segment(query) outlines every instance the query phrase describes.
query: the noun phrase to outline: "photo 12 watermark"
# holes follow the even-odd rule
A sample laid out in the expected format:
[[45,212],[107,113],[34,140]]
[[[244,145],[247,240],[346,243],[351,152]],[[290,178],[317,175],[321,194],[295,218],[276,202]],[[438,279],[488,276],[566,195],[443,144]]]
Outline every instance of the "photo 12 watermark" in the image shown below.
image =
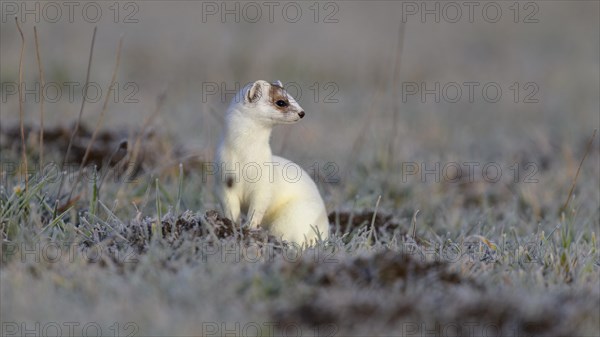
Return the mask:
[[202,178],[202,182],[206,183],[211,176],[221,181],[227,181],[232,184],[236,184],[241,182],[250,183],[256,183],[260,181],[266,181],[273,184],[276,180],[282,180],[289,183],[296,183],[300,181],[305,174],[309,174],[313,181],[334,184],[339,183],[341,179],[339,175],[340,170],[338,164],[334,162],[329,162],[323,163],[315,162],[308,168],[308,172],[304,171],[301,167],[292,162],[281,163],[279,162],[250,162],[241,164],[240,162],[231,163],[221,162],[203,162]]
[[528,162],[523,164],[516,162],[509,165],[493,162],[464,161],[462,162],[402,162],[400,166],[401,182],[406,183],[412,180],[424,183],[455,183],[483,181],[487,183],[497,183],[501,182],[514,183],[539,183],[537,175],[539,171],[538,165],[534,162]]
[[97,103],[106,100],[108,94],[110,97],[110,101],[114,103],[139,103],[140,101],[138,96],[140,89],[139,85],[135,82],[131,81],[125,82],[114,82],[113,85],[103,89],[103,85],[92,81],[85,83],[74,81],[52,82],[41,83],[39,82],[22,82],[22,83],[7,81],[0,84],[1,103],[7,103],[12,99],[19,100],[19,90],[21,91],[24,102],[39,103],[42,101],[49,103],[58,103],[60,102],[73,103],[83,98],[90,103]]
[[[530,337],[535,336],[530,334],[524,334],[517,329],[509,329],[496,323],[490,323],[474,320],[465,320],[463,321],[441,323],[437,322],[409,321],[400,323],[399,336],[410,337],[446,337],[469,336],[501,337]],[[535,328],[535,324],[525,324],[525,327]]]
[[202,23],[220,22],[221,23],[297,23],[301,22],[308,23],[339,23],[340,6],[338,2],[326,1],[245,1],[202,1]]
[[[70,183],[74,182],[78,178],[85,182],[93,183],[105,178],[110,177],[114,183],[134,183],[138,182],[136,174],[135,176],[137,164],[132,161],[117,165],[109,165],[112,163],[107,162],[100,167],[94,163],[90,163],[83,166],[80,163],[48,161],[41,166],[38,162],[32,162],[28,164],[26,168],[22,162],[2,161],[0,164],[0,184],[7,186],[13,181],[27,181],[31,183],[43,182],[49,184],[57,183],[63,180]],[[117,156],[125,155],[125,153],[120,154],[114,153],[112,159],[116,159]],[[115,152],[126,151],[126,149],[119,148]]]
[[1,262],[4,263],[11,261],[23,263],[49,264],[66,263],[73,263],[78,260],[83,260],[89,263],[98,263],[106,259],[124,264],[134,264],[138,262],[138,254],[133,248],[125,249],[113,250],[100,244],[92,245],[86,248],[77,242],[65,241],[55,241],[28,243],[6,242],[2,243]]
[[497,23],[502,21],[531,24],[540,22],[540,7],[537,2],[529,1],[402,1],[401,19],[403,23],[486,23],[490,24]]
[[333,264],[340,263],[333,250],[307,249],[303,249],[303,246],[294,242],[286,242],[285,247],[276,247],[272,245],[266,245],[255,242],[246,243],[234,242],[226,242],[216,245],[211,242],[204,242],[199,247],[198,252],[200,256],[199,261],[206,263],[210,262],[229,263],[270,263],[276,260],[281,260],[291,263],[297,263],[310,261],[321,264]]
[[275,321],[263,322],[203,322],[201,335],[206,337],[213,336],[238,336],[242,337],[249,336],[278,336],[319,337],[335,337],[339,329],[336,324],[331,323],[325,324],[321,324],[309,327],[291,322],[279,322]]
[[104,22],[132,24],[140,22],[140,2],[128,1],[2,1],[0,4],[0,17],[1,23],[13,22],[15,18],[23,24],[58,23],[86,23],[95,24]]
[[2,321],[2,336],[9,337],[20,337],[31,336],[52,337],[56,336],[69,337],[84,336],[82,337],[103,336],[130,337],[138,336],[139,330],[139,326],[133,322],[115,322],[111,324],[106,324],[92,321],[88,322],[74,322],[76,321],[60,322],[52,321],[46,322]]
[[[307,84],[291,81],[282,83],[283,89],[297,101],[302,99],[311,101],[315,103],[339,103],[338,95],[341,87],[335,82],[331,81],[319,82],[315,82]],[[247,83],[233,82],[235,83],[219,82],[202,82],[201,87],[202,104],[216,99],[222,103],[229,103],[233,98],[237,102],[242,98],[235,96],[240,90],[253,82]]]
[[[422,262],[439,262],[451,264],[469,262],[467,263],[485,262],[490,263],[501,260],[510,264],[538,264],[542,265],[544,260],[548,257],[543,245],[538,241],[519,242],[506,240],[504,237],[501,242],[494,242],[476,235],[460,243],[448,241],[441,243],[434,243],[428,246],[420,246],[409,242],[399,245],[399,252]],[[332,256],[331,260],[335,260]]]
[[456,81],[442,82],[437,81],[435,82],[402,82],[401,89],[402,102],[406,103],[411,101],[423,103],[492,103],[497,103],[504,99],[504,101],[514,103],[540,103],[539,97],[540,87],[536,82],[529,81],[525,82],[514,82],[507,84],[492,81],[488,82],[470,81],[454,82]]

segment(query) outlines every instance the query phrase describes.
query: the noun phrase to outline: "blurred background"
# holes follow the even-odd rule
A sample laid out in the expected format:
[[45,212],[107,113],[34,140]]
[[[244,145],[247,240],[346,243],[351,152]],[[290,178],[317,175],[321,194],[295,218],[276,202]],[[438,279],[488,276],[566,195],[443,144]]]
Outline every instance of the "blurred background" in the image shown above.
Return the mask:
[[[223,115],[236,88],[256,79],[281,80],[308,113],[299,124],[276,128],[272,140],[273,151],[301,163],[306,169],[317,163],[321,175],[330,175],[321,167],[333,161],[336,179],[329,192],[334,204],[339,207],[355,194],[391,193],[392,203],[409,202],[418,204],[430,197],[426,192],[420,200],[406,200],[386,190],[401,183],[402,163],[436,163],[496,162],[507,178],[513,164],[534,162],[538,185],[555,181],[557,174],[569,182],[594,128],[599,128],[600,29],[598,1],[476,2],[473,8],[460,3],[371,1],[246,3],[189,1],[77,2],[69,15],[69,7],[59,2],[2,2],[0,77],[2,84],[2,132],[18,124],[18,97],[13,88],[18,79],[20,40],[13,17],[18,16],[26,41],[23,66],[27,90],[39,82],[32,26],[38,27],[40,51],[47,84],[53,82],[63,89],[58,101],[45,103],[46,125],[73,125],[79,111],[93,28],[98,27],[90,79],[105,91],[97,101],[86,104],[82,121],[92,129],[99,116],[115,62],[120,35],[125,37],[116,87],[107,110],[103,129],[136,131],[155,110],[160,93],[167,94],[152,127],[178,145],[184,155],[210,160],[221,133]],[[31,93],[25,97],[25,120],[28,125],[39,125],[39,105]],[[596,137],[592,160],[584,169],[597,173],[599,145]],[[558,159],[568,170],[543,171],[550,159]],[[68,97],[68,82],[76,82],[73,99]],[[415,186],[427,185],[420,177]],[[3,137],[4,147],[13,139]]]

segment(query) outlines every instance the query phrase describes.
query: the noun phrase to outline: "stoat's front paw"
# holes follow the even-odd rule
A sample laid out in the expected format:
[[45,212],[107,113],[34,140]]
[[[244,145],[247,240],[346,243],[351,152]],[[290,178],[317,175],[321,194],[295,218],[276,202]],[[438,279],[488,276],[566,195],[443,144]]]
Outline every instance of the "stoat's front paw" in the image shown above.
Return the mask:
[[260,225],[261,224],[257,221],[251,220],[249,221],[247,221],[245,225],[248,229],[253,230],[258,230]]
[[249,229],[257,229],[259,228],[263,218],[264,214],[263,212],[254,212],[250,219],[247,220],[247,225]]

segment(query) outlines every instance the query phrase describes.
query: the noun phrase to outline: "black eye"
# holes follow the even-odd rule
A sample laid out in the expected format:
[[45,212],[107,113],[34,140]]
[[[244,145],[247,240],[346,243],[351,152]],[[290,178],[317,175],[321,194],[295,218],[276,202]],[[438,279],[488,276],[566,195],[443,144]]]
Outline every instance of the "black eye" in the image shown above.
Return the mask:
[[288,103],[282,100],[278,100],[277,102],[276,100],[276,105],[280,107],[287,107],[288,105]]

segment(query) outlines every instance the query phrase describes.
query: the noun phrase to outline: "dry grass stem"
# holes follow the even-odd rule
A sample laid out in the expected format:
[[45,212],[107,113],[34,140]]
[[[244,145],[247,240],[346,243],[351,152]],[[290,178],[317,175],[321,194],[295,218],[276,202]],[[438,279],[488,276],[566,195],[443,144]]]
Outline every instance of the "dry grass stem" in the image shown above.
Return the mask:
[[580,173],[581,168],[584,162],[590,151],[598,129],[594,129],[593,135],[590,138],[585,151],[584,155],[581,160],[572,183],[569,191],[568,196],[564,204],[561,208],[561,212],[564,212],[567,208],[572,197],[573,192]]
[[[69,157],[74,138],[78,132],[81,122],[83,111],[85,106],[86,100],[85,88],[87,88],[89,84],[89,81],[94,48],[97,30],[97,26],[95,26],[93,32],[90,49],[88,62],[86,74],[86,78],[83,97],[75,127],[71,134],[70,138],[64,158],[61,167],[61,172],[66,164]],[[63,184],[64,186],[64,174],[61,178],[57,195],[57,200],[60,200]],[[70,200],[67,200],[66,203],[68,204]]]
[[111,95],[112,90],[116,82],[116,78],[118,71],[120,63],[122,46],[124,37],[122,35],[117,48],[116,55],[116,59],[115,64],[112,75],[110,84],[108,88],[107,94],[103,103],[102,109],[99,118],[91,136],[91,138],[87,146],[83,157],[81,161],[77,177],[73,186],[70,193],[69,198],[70,199],[79,182],[80,182],[83,171],[83,168],[86,163],[92,147],[97,136],[97,134],[102,125]]
[[41,60],[37,28],[38,27],[34,26],[34,34],[36,51],[36,55],[38,66],[40,82],[40,119],[39,142],[39,166],[40,170],[43,170],[44,160],[44,105],[45,101],[44,92],[45,82],[43,65]]
[[19,24],[17,17],[15,15],[15,22],[20,35],[21,41],[21,47],[20,51],[18,71],[19,83],[18,87],[19,103],[19,118],[21,139],[22,153],[22,161],[24,165],[25,177],[25,190],[29,189],[28,188],[28,162],[26,152],[26,146],[24,126],[24,114],[23,107],[24,103],[23,92],[23,69],[22,64],[25,46],[25,41],[23,32]]

